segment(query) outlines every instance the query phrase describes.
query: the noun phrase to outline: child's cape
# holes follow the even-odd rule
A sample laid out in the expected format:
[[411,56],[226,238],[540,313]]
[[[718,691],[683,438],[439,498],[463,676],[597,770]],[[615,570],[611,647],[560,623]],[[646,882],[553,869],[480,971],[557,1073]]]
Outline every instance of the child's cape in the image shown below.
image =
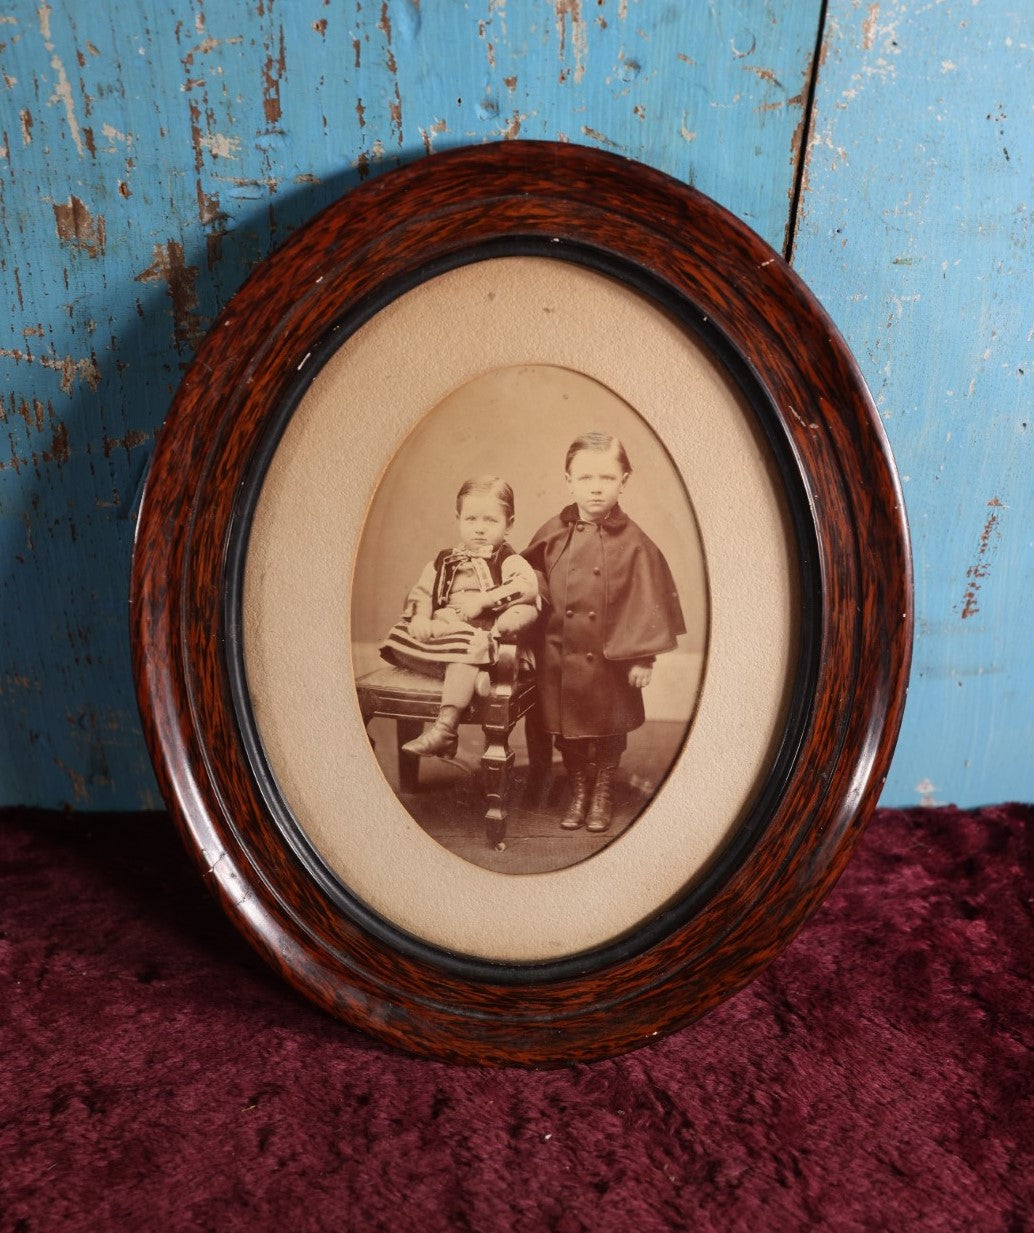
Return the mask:
[[[603,563],[606,601],[604,636],[605,659],[615,661],[647,658],[674,649],[677,636],[687,631],[673,576],[661,551],[617,505],[602,524]],[[540,528],[522,554],[537,572],[543,602],[550,603],[549,576],[561,561],[580,518],[576,504],[572,504]]]

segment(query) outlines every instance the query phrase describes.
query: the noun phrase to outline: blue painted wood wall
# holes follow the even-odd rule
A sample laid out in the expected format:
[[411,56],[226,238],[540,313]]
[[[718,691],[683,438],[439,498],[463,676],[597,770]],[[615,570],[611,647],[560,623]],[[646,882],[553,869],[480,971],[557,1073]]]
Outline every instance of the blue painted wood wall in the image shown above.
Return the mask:
[[377,171],[451,146],[518,137],[568,140],[620,151],[698,186],[787,252],[845,333],[875,394],[902,472],[915,541],[918,625],[915,674],[904,731],[885,802],[1034,799],[1027,598],[1032,588],[1031,422],[1027,389],[1034,377],[1034,306],[1030,240],[1034,19],[1026,0],[944,0],[940,3],[605,0],[123,0],[0,0],[0,273],[5,297],[0,346],[0,803],[125,809],[159,805],[132,698],[125,602],[135,508],[153,437],[202,331],[255,264],[320,207]]

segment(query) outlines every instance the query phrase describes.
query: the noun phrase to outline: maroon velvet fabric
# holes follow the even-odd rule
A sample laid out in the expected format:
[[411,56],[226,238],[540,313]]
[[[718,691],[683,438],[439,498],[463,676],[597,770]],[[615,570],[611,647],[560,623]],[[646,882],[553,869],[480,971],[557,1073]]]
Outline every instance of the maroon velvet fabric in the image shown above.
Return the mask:
[[311,1008],[261,965],[207,897],[162,815],[101,817],[14,813],[0,816],[2,1028],[0,1071],[0,1229],[35,1233],[124,1230],[417,1230],[533,1231],[772,1230],[1025,1230],[1034,1208],[1032,808],[1015,806],[968,813],[947,809],[880,812],[840,884],[789,950],[762,977],[699,1024],[625,1058],[553,1072],[494,1071],[415,1060],[383,1048]]

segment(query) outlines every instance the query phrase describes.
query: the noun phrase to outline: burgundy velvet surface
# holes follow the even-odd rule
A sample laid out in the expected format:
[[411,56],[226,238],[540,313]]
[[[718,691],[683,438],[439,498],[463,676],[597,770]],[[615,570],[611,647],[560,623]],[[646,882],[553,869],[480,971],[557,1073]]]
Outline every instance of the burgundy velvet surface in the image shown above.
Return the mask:
[[255,959],[205,894],[163,815],[101,817],[14,813],[1,814],[0,1229],[37,1233],[121,1230],[478,1230],[859,1230],[1022,1230],[1034,1227],[1032,808],[1015,806],[968,813],[947,809],[880,812],[840,884],[788,951],[747,989],[697,1025],[624,1058],[552,1072],[495,1071],[414,1060],[383,1048],[310,1008]]

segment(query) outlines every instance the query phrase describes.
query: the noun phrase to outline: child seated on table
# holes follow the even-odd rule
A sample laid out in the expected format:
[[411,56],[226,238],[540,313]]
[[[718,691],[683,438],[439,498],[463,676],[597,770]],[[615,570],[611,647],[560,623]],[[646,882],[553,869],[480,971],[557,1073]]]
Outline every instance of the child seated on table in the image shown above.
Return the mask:
[[513,635],[531,626],[537,618],[538,585],[532,567],[505,541],[515,518],[512,486],[494,475],[465,480],[456,497],[457,546],[443,549],[426,565],[407,598],[402,618],[392,627],[379,651],[392,664],[444,679],[439,716],[425,732],[402,747],[406,752],[420,756],[454,756],[457,748],[459,719],[476,693],[486,694],[491,689],[486,669],[494,661],[499,635]]

